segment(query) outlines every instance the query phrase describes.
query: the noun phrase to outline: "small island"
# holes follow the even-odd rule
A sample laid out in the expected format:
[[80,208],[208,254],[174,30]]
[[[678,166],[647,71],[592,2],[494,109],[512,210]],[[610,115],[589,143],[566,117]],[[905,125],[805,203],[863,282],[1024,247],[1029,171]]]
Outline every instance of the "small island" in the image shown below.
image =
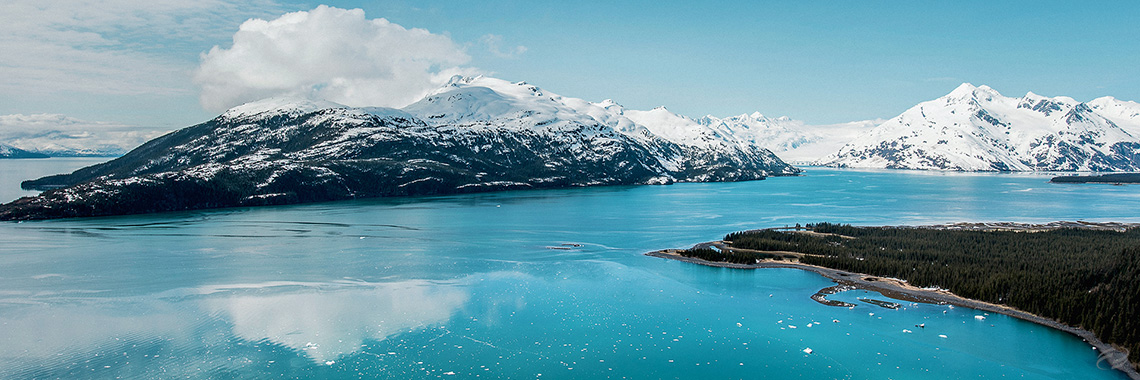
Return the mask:
[[[705,265],[738,269],[793,268],[815,272],[835,281],[837,285],[820,290],[811,298],[827,306],[851,307],[848,303],[826,299],[828,295],[851,289],[864,289],[878,292],[887,297],[904,301],[956,305],[1010,316],[1070,332],[1094,346],[1107,361],[1133,379],[1140,379],[1136,369],[1140,354],[1140,270],[1140,225],[1113,223],[1057,222],[1039,225],[1008,223],[971,223],[918,227],[860,227],[827,223],[729,233],[722,241],[702,243],[688,249],[670,249],[651,252],[646,255]],[[890,302],[870,299],[861,301],[887,308]]]
[[1078,175],[1053,177],[1049,182],[1058,183],[1095,183],[1118,184],[1131,184],[1140,183],[1140,173],[1114,173],[1110,174],[1084,176]]

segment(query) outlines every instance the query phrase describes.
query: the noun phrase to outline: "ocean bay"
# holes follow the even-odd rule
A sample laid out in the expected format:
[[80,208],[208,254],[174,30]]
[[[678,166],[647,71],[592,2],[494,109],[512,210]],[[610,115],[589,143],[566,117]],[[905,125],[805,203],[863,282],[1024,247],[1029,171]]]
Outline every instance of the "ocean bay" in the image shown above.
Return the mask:
[[[1048,175],[863,171],[809,168],[805,176],[772,178],[763,181],[490,193],[459,196],[386,199],[105,218],[0,224],[0,335],[8,342],[0,356],[0,375],[9,378],[73,377],[413,377],[569,377],[976,378],[1124,378],[1097,362],[1097,354],[1076,337],[996,314],[979,323],[973,310],[909,304],[895,311],[865,304],[852,309],[822,306],[808,298],[831,281],[799,270],[740,271],[705,267],[641,256],[652,249],[684,247],[738,230],[825,221],[863,225],[930,224],[970,221],[1048,222],[1058,220],[1132,221],[1140,198],[1131,186],[1049,184]],[[854,290],[832,298],[850,300],[867,295]],[[929,326],[921,331],[902,332],[920,322]]]

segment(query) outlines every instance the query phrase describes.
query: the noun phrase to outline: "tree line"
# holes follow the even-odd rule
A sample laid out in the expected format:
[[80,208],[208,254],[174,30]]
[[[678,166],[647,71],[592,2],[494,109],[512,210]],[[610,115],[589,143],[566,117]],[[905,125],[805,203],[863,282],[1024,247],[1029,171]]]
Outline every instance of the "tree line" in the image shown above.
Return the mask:
[[780,255],[760,252],[745,252],[726,250],[716,250],[708,248],[692,248],[694,249],[683,250],[679,252],[682,256],[689,257],[696,257],[707,261],[716,262],[724,262],[742,264],[756,264],[759,260],[770,259],[781,260],[784,258]]
[[725,237],[732,247],[768,251],[792,251],[807,254],[800,262],[866,274],[903,279],[916,286],[945,288],[963,297],[1010,306],[1091,331],[1102,340],[1126,348],[1132,363],[1140,362],[1140,227],[1123,232],[1082,229],[1059,229],[1037,232],[956,230],[920,228],[872,227],[865,228],[827,223],[807,225],[815,234],[765,230],[732,233]]

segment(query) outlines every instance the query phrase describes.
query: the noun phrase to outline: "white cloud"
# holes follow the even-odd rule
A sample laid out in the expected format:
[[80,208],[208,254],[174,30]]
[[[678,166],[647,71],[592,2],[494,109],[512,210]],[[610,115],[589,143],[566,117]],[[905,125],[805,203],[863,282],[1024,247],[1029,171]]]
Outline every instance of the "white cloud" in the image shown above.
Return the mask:
[[500,58],[513,59],[517,58],[526,52],[527,50],[526,46],[519,45],[509,50],[504,51],[501,46],[503,40],[502,36],[493,34],[486,34],[480,38],[479,42],[492,54]]
[[269,0],[60,0],[54,1],[8,0],[0,3],[0,72],[0,95],[16,97],[31,93],[72,93],[135,95],[165,95],[190,93],[193,89],[189,80],[197,53],[211,42],[223,38],[231,26],[249,17],[280,12],[279,8]]
[[347,10],[322,5],[310,11],[288,13],[274,20],[250,19],[241,25],[230,48],[215,47],[203,55],[194,79],[201,88],[201,103],[205,109],[218,111],[247,102],[284,93],[311,93],[317,97],[352,106],[403,106],[417,100],[454,74],[471,73],[473,69],[459,67],[471,58],[447,36],[416,28],[408,29],[382,18],[367,19],[362,9]]
[[166,131],[112,123],[87,121],[56,114],[36,114],[30,115],[14,114],[12,115],[0,115],[0,142],[22,149],[56,155],[117,155],[122,154],[149,140],[159,136]]

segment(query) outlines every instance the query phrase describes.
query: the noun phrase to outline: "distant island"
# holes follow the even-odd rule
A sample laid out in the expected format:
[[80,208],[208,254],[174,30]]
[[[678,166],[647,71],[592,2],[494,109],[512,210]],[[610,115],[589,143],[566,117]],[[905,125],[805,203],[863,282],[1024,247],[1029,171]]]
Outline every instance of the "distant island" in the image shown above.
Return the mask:
[[1112,174],[1081,176],[1077,175],[1069,176],[1061,176],[1053,177],[1049,182],[1058,183],[1097,183],[1120,184],[1125,184],[1140,183],[1140,173],[1114,173]]
[[[713,266],[746,269],[771,268],[795,268],[815,272],[836,281],[838,285],[822,290],[811,298],[831,306],[852,306],[845,303],[825,299],[827,295],[855,287],[880,292],[889,297],[915,302],[953,304],[1007,315],[1070,332],[1093,345],[1108,362],[1134,379],[1140,379],[1136,368],[1140,358],[1140,281],[1140,225],[1111,223],[1058,222],[1042,225],[1006,223],[990,224],[979,223],[921,227],[857,227],[827,223],[809,224],[802,227],[755,230],[728,234],[723,241],[701,243],[689,249],[654,251],[647,255]],[[892,304],[886,301],[865,300],[881,306]]]

